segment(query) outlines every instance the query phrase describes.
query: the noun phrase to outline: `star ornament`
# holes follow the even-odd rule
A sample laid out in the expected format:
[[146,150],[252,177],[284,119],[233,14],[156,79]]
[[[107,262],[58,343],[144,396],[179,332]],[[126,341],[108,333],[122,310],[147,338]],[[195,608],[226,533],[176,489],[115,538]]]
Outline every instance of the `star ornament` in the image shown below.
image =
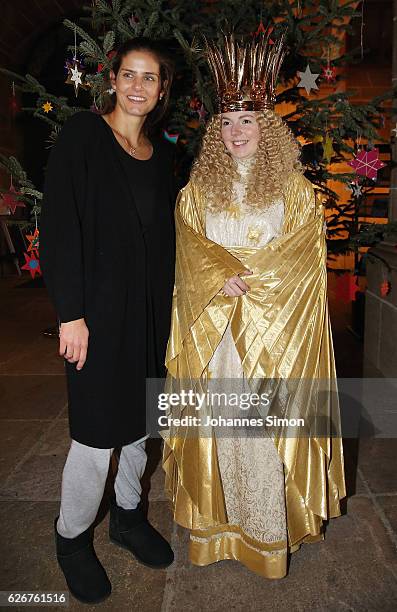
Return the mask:
[[302,80],[298,83],[298,87],[305,88],[307,94],[310,94],[312,88],[313,89],[317,90],[319,89],[316,83],[316,79],[321,75],[318,73],[313,73],[312,74],[309,63],[306,68],[305,72],[298,71],[298,77]]
[[361,185],[355,182],[352,182],[349,186],[350,189],[352,193],[353,197],[357,199],[363,195]]
[[42,105],[42,108],[44,112],[48,114],[49,112],[53,110],[53,108],[52,104],[48,101]]
[[88,86],[82,82],[82,80],[84,73],[83,69],[81,68],[81,64],[79,60],[73,59],[73,62],[67,61],[66,63],[66,67],[68,71],[68,75],[66,83],[74,86],[75,95],[77,98],[79,87],[86,87]]
[[41,275],[40,263],[34,252],[32,254],[24,253],[25,260],[25,264],[21,267],[21,269],[26,270],[30,272],[32,278],[34,279],[36,274]]
[[29,242],[28,249],[28,253],[39,249],[39,230],[36,228],[32,235],[26,235],[26,238]]
[[348,163],[355,171],[358,175],[364,176],[375,181],[377,178],[377,172],[386,165],[379,158],[379,150],[375,148],[367,152],[364,150],[359,152],[354,159],[348,162]]
[[19,207],[26,207],[24,203],[18,200],[16,196],[20,195],[20,193],[16,191],[13,185],[11,185],[7,193],[4,193],[2,197],[3,205],[9,209],[12,214],[15,214],[16,208]]
[[201,107],[196,111],[198,115],[200,122],[204,122],[207,112],[204,106],[204,104],[201,104]]
[[332,157],[335,153],[335,151],[333,147],[333,140],[331,136],[327,134],[323,147],[323,159],[329,164],[331,161]]
[[322,67],[322,71],[321,76],[329,83],[334,81],[336,76],[336,69],[329,64],[326,66]]
[[256,31],[252,33],[252,37],[257,37],[261,34],[265,35],[264,36],[268,35],[269,37],[269,44],[273,46],[274,42],[270,37],[275,27],[271,26],[267,29],[264,25],[262,20],[261,20],[258,27]]

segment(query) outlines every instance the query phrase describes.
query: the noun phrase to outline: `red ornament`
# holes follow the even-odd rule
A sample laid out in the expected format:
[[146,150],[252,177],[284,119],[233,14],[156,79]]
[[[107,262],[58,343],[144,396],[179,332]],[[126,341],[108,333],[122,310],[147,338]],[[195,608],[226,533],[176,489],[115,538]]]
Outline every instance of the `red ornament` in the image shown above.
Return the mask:
[[390,293],[391,289],[391,284],[390,282],[385,280],[386,281],[383,281],[380,287],[380,293],[382,297],[384,297],[388,295]]
[[262,20],[261,20],[259,25],[256,31],[252,33],[252,37],[258,37],[261,33],[265,36],[269,36],[269,44],[274,44],[274,42],[270,37],[274,29],[273,25],[267,29],[265,27]]
[[334,81],[336,76],[336,71],[334,67],[333,68],[330,64],[326,64],[328,65],[322,67],[322,72],[321,76],[329,83]]
[[15,214],[16,208],[19,207],[26,207],[24,203],[20,201],[15,197],[21,193],[17,192],[11,183],[8,193],[4,193],[2,197],[3,202],[4,206],[8,207],[12,214]]
[[35,252],[31,252],[33,253],[30,255],[28,253],[24,253],[25,260],[25,264],[20,269],[27,270],[30,272],[32,278],[34,279],[36,274],[40,275],[41,277],[41,272],[39,259],[37,258]]
[[207,112],[203,104],[201,104],[200,108],[196,111],[198,115],[200,122],[204,122]]
[[375,181],[377,178],[377,171],[387,165],[379,159],[379,149],[374,148],[369,151],[359,151],[354,160],[349,161],[348,164],[355,169],[356,173],[371,179]]
[[356,279],[351,273],[346,273],[337,277],[336,284],[336,294],[337,298],[348,304],[349,303],[356,300],[356,294],[359,290],[359,287],[357,286]]
[[13,80],[11,90],[12,88],[12,94],[9,103],[11,114],[13,118],[14,119],[17,113],[20,112],[21,108],[19,101],[17,99],[15,92],[15,84]]
[[201,104],[200,100],[195,96],[192,96],[189,102],[189,106],[192,110],[196,111],[200,108]]
[[[114,57],[116,55],[116,51],[114,50],[112,50],[106,54],[110,62]],[[100,63],[98,63],[97,71],[98,73],[102,72],[103,68],[104,68],[104,64]]]
[[33,251],[37,251],[39,248],[39,230],[36,228],[32,235],[26,235],[26,238],[29,242],[28,249],[28,253]]

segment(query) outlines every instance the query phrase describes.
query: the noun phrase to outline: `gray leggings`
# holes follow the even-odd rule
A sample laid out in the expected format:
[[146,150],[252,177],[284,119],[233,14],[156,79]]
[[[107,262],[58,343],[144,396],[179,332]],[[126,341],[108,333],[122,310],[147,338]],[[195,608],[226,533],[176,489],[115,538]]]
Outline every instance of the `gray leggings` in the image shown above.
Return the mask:
[[[66,538],[74,538],[87,529],[95,520],[103,495],[109,468],[110,460],[114,449],[100,449],[87,446],[73,440],[66,461],[62,477],[61,504],[57,530],[60,535]],[[118,464],[118,469],[114,485],[117,504],[125,509],[135,509],[139,503],[142,490],[140,480],[145,469],[147,458],[145,447],[147,437],[122,447]]]

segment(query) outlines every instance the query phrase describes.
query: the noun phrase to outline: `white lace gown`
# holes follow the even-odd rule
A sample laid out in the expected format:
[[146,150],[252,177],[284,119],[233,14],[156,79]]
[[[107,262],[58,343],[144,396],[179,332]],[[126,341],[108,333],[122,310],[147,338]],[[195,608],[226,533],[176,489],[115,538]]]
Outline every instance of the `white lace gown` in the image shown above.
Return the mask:
[[[224,530],[202,539],[197,534],[190,536],[194,542],[208,543],[211,539],[232,538],[244,539],[244,543],[263,556],[285,554],[287,546],[287,536],[283,465],[272,439],[265,433],[260,437],[233,437],[222,435],[217,435],[218,460],[225,500],[228,524],[234,528],[229,532]],[[206,234],[209,239],[225,247],[262,247],[281,233],[284,215],[284,205],[281,200],[260,211],[252,211],[243,206],[244,189],[243,182],[235,184],[236,203],[227,212],[215,213],[207,211],[206,218]],[[241,388],[247,390],[241,361],[236,349],[229,325],[209,364],[209,379],[241,379]],[[238,162],[238,168],[243,180],[249,169],[249,163]]]

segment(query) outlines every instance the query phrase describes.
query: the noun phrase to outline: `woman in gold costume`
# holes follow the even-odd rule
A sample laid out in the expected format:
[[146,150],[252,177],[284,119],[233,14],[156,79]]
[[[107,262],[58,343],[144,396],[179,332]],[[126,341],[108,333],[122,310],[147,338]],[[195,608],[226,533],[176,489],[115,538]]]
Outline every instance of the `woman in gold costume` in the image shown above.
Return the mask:
[[[323,521],[340,515],[340,501],[345,495],[343,456],[333,350],[326,297],[326,251],[323,208],[309,181],[304,177],[298,159],[298,147],[286,125],[274,112],[275,86],[284,51],[282,38],[272,46],[267,39],[250,45],[238,44],[232,36],[225,38],[224,47],[206,46],[219,97],[219,113],[210,120],[199,157],[194,164],[189,184],[180,192],[176,211],[177,245],[176,276],[171,333],[167,350],[168,390],[206,391],[229,379],[237,380],[237,389],[266,394],[271,400],[266,409],[250,406],[250,415],[279,418],[273,427],[262,426],[253,437],[237,425],[231,433],[222,435],[216,425],[205,428],[173,422],[172,417],[204,415],[190,404],[172,407],[169,430],[161,432],[165,440],[163,460],[167,492],[171,500],[175,521],[190,530],[190,561],[199,566],[226,559],[238,560],[250,569],[267,578],[283,578],[287,573],[287,555],[299,549],[300,544],[324,539]],[[299,431],[290,425],[298,415],[305,425]],[[207,405],[207,414],[214,415],[214,410]]]

